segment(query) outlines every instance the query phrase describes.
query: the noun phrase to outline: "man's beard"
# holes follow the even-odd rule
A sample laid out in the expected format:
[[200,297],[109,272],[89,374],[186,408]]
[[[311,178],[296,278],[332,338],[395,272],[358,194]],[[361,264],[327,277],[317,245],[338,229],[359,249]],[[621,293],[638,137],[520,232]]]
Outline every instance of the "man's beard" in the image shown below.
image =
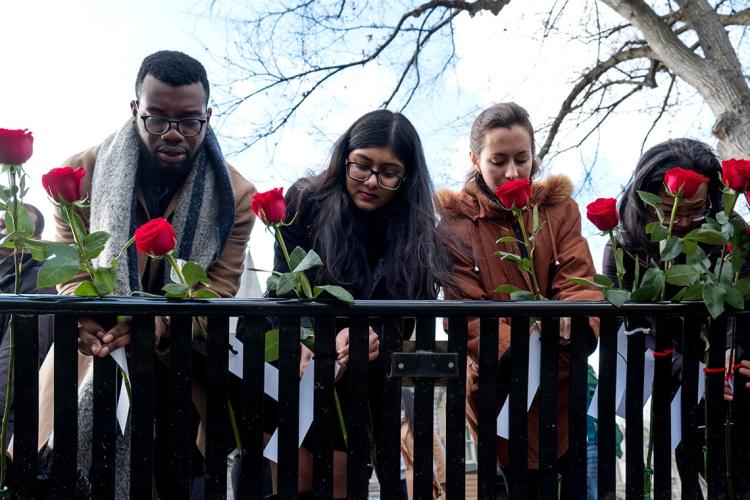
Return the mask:
[[151,171],[155,173],[161,178],[167,180],[172,180],[181,179],[191,170],[195,156],[186,151],[186,159],[181,165],[165,165],[158,161],[154,154],[148,148],[140,134],[136,129],[136,134],[138,141],[140,153],[140,162]]

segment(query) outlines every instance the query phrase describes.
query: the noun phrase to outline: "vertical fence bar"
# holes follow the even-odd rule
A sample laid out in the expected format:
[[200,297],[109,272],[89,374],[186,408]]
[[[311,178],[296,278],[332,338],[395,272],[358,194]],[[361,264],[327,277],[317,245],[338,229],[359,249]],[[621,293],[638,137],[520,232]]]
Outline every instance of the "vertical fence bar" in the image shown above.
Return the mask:
[[381,490],[381,499],[386,500],[399,500],[403,498],[400,487],[400,431],[401,423],[400,412],[394,409],[400,408],[402,381],[400,377],[388,377],[386,368],[391,366],[392,353],[402,351],[402,341],[403,319],[389,317],[384,319],[383,336],[381,343],[380,356],[384,367],[382,385],[382,400],[379,406],[377,448],[377,472]]
[[681,440],[680,447],[683,451],[682,456],[683,463],[681,473],[681,494],[683,499],[699,498],[700,487],[699,482],[699,472],[703,467],[702,452],[702,444],[694,424],[694,418],[699,400],[703,395],[698,395],[698,376],[702,377],[703,373],[699,371],[699,363],[704,352],[704,344],[700,337],[700,331],[705,322],[703,317],[690,315],[685,318],[682,341],[681,404]]
[[38,404],[37,400],[38,388],[38,316],[14,314],[15,328],[15,363],[14,385],[12,397],[14,417],[14,496],[21,498],[30,498],[34,496],[38,464],[37,444],[38,440]]
[[313,436],[314,459],[313,468],[313,490],[317,499],[333,498],[333,449],[334,435],[341,432],[340,425],[335,405],[335,382],[334,375],[336,354],[335,338],[337,333],[335,327],[335,318],[329,316],[315,317],[315,370],[314,421],[315,432]]
[[[414,453],[414,499],[419,500],[432,500],[433,473],[434,391],[434,379],[415,378],[414,382],[415,390]],[[418,351],[434,352],[435,344],[435,318],[421,315],[417,320],[416,347]]]
[[54,421],[54,428],[67,430],[55,436],[55,443],[53,451],[53,497],[59,499],[74,498],[76,481],[77,447],[78,426],[77,387],[78,329],[76,316],[59,314],[54,317]]
[[225,499],[227,491],[227,457],[229,449],[228,443],[232,442],[231,428],[228,413],[228,389],[227,384],[228,350],[229,345],[228,338],[229,318],[225,316],[208,316],[208,325],[206,389],[207,393],[206,402],[206,499]]
[[263,497],[263,471],[265,466],[263,457],[264,441],[264,399],[265,343],[264,318],[257,316],[245,316],[241,326],[245,331],[239,332],[243,340],[243,370],[241,415],[238,420],[241,424],[240,431],[244,452],[241,458],[241,466],[240,483],[235,494],[237,498],[246,498],[259,499]]
[[542,345],[540,369],[544,367],[540,374],[539,403],[540,408],[539,435],[540,467],[540,493],[542,498],[553,498],[557,496],[558,490],[557,452],[558,442],[557,436],[558,424],[557,419],[559,372],[558,368],[560,361],[559,346],[560,340],[559,319],[546,317],[542,319],[541,341]]
[[503,373],[506,372],[510,363],[510,373],[509,404],[510,454],[512,462],[509,472],[509,494],[512,499],[526,499],[528,494],[528,481],[527,477],[528,463],[528,435],[527,402],[528,380],[529,338],[529,318],[522,316],[512,316],[511,321],[511,327],[510,362],[507,358],[501,361]]
[[498,318],[488,317],[482,317],[480,321],[479,350],[479,389],[478,460],[478,481],[479,499],[488,500],[497,498],[497,485],[496,422],[498,411],[498,405],[497,401],[498,393],[497,368],[498,364]]
[[130,495],[131,499],[151,498],[153,481],[154,431],[154,404],[155,400],[154,387],[154,318],[150,316],[135,316],[132,322],[132,338],[130,348],[129,370],[132,393],[130,420],[131,429],[130,486]]
[[709,345],[710,345],[706,376],[706,405],[707,419],[706,423],[707,435],[706,443],[707,447],[707,474],[708,498],[720,500],[726,497],[725,486],[726,488],[725,473],[726,467],[724,422],[726,417],[725,403],[723,400],[724,374],[721,370],[725,365],[726,329],[726,318],[722,316],[711,321],[709,332]]
[[347,474],[347,498],[366,498],[368,487],[368,464],[370,460],[370,447],[368,427],[369,420],[368,409],[368,377],[369,325],[367,317],[352,317],[349,335],[348,390],[348,413],[347,417],[348,437]]
[[93,499],[111,499],[114,495],[116,446],[117,426],[115,415],[117,396],[117,367],[111,356],[103,358],[93,357],[93,414],[91,483],[92,490],[91,495]]
[[172,316],[170,322],[169,385],[168,403],[169,407],[169,422],[167,434],[168,447],[169,451],[167,469],[170,480],[163,483],[167,490],[167,498],[174,499],[189,498],[191,475],[191,464],[192,448],[195,441],[195,433],[192,422],[192,316]]
[[570,387],[568,412],[569,420],[569,458],[570,496],[571,500],[585,500],[587,493],[587,407],[586,403],[588,392],[588,333],[590,329],[588,322],[588,318],[577,316],[572,318],[570,352]]
[[653,409],[652,431],[653,437],[654,499],[671,499],[671,426],[670,409],[671,399],[670,394],[672,355],[670,351],[673,347],[673,340],[678,326],[675,318],[667,318],[659,317],[656,323],[654,385],[652,401]]
[[[645,336],[643,332],[637,332],[627,336],[626,414],[626,495],[628,500],[641,500],[643,496],[644,481],[643,436],[643,399]],[[638,325],[643,322],[637,321]]]
[[457,353],[458,376],[447,382],[446,420],[446,498],[458,500],[464,500],[465,496],[466,472],[465,460],[466,440],[465,408],[466,386],[467,322],[467,318],[454,316],[449,318],[448,325],[448,351]]
[[298,317],[290,317],[282,316],[279,321],[279,392],[278,409],[279,413],[278,422],[278,490],[279,498],[286,499],[292,499],[297,498],[298,486],[299,410],[300,321]]
[[615,404],[617,341],[617,323],[615,318],[602,316],[600,324],[600,347],[598,397],[598,493],[600,499],[614,499],[616,482],[615,465],[616,460],[615,447]]

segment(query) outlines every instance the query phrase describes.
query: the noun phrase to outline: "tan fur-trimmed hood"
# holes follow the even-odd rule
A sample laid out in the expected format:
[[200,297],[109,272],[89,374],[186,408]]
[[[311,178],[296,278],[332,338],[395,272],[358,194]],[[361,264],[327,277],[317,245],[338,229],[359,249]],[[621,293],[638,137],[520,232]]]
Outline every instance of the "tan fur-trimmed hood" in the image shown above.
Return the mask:
[[[492,214],[507,213],[498,203],[496,199],[490,199],[474,180],[470,180],[462,190],[458,192],[447,189],[440,189],[436,195],[438,205],[449,214],[467,216],[473,218],[488,216]],[[573,190],[572,182],[566,175],[553,175],[533,183],[533,191],[532,202],[542,207],[546,207],[558,204],[571,197]]]

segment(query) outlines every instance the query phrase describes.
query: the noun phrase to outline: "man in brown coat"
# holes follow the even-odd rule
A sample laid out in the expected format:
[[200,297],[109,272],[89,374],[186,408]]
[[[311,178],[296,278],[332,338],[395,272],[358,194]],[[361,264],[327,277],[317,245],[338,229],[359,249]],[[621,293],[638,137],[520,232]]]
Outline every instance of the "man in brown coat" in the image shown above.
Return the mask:
[[[131,117],[121,128],[101,144],[67,159],[64,165],[84,168],[83,189],[89,196],[90,207],[78,212],[90,231],[107,231],[111,237],[96,263],[107,266],[120,252],[137,227],[154,218],[167,218],[175,228],[177,239],[176,258],[195,261],[206,269],[214,291],[223,297],[233,297],[238,289],[244,266],[244,255],[254,220],[250,202],[255,188],[225,161],[209,122],[212,109],[208,107],[209,85],[204,67],[197,60],[180,52],[160,51],[145,58],[136,79],[135,88],[136,99],[130,102]],[[132,246],[118,258],[116,295],[128,295],[137,291],[160,293],[162,286],[169,281],[169,266],[138,252]],[[91,354],[102,357],[130,343],[130,321],[124,320],[106,328],[93,318],[79,318],[79,380],[91,366]],[[40,448],[46,443],[52,431],[53,357],[50,353],[42,368],[40,375]],[[69,226],[58,211],[56,215],[56,241],[72,244],[73,236]],[[168,334],[168,319],[156,317],[155,324],[157,343]],[[59,286],[60,293],[72,294],[83,277]],[[199,413],[203,414],[200,401],[196,401]]]

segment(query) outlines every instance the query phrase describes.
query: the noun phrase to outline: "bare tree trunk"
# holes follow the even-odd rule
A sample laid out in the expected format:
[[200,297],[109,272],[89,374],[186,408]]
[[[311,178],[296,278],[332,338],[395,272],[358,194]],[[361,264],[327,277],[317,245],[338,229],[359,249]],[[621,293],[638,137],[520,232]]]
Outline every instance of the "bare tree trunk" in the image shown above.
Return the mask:
[[719,153],[724,157],[750,157],[750,90],[743,74],[741,65],[731,44],[727,33],[715,9],[705,0],[677,0],[682,12],[682,20],[693,29],[697,37],[702,56],[696,53],[682,41],[669,25],[642,0],[601,0],[617,12],[640,31],[658,59],[689,84],[703,97],[716,117],[713,132],[719,141]]

